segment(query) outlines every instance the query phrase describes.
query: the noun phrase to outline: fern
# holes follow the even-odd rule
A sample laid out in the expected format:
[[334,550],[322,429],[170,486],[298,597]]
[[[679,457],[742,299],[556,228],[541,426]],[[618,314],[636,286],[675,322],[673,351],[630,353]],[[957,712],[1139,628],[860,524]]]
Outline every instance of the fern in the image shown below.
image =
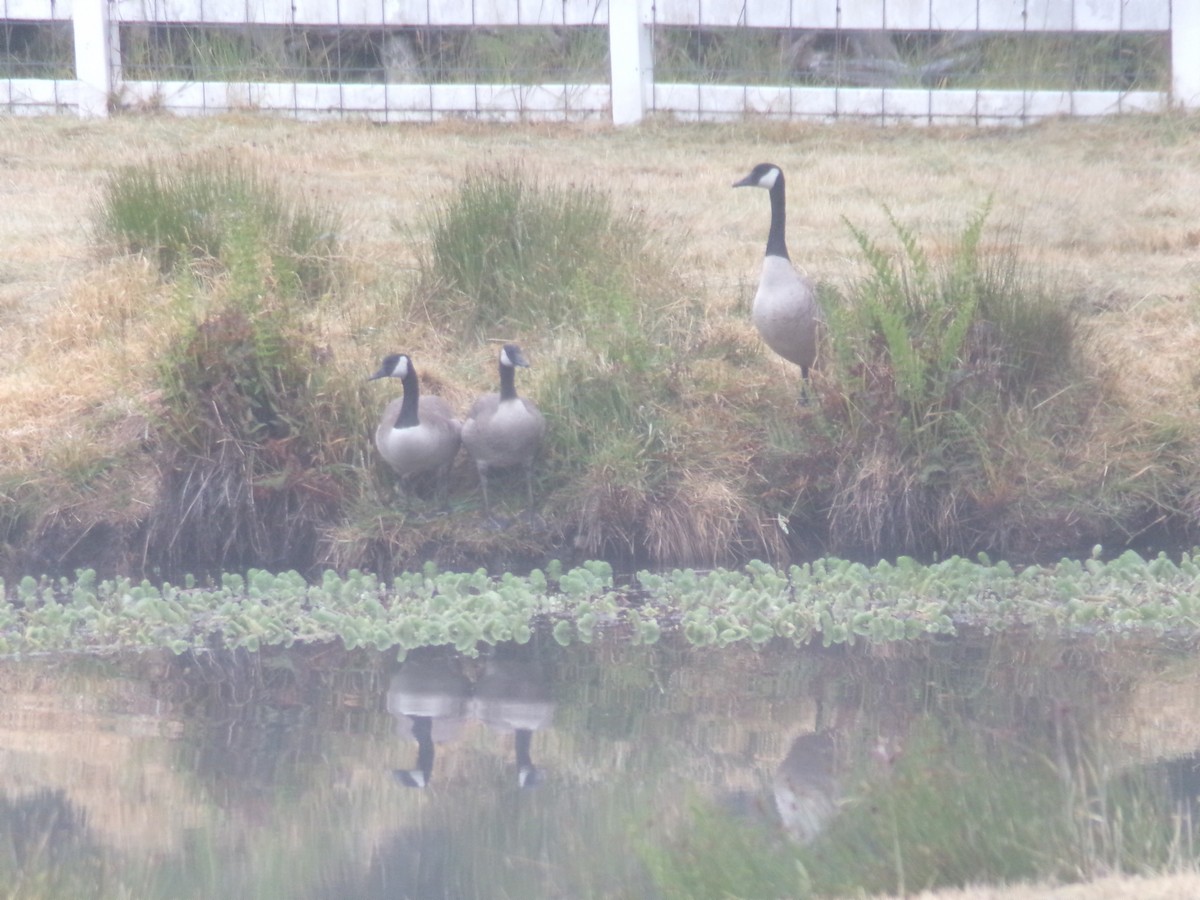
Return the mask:
[[990,202],[971,216],[946,259],[928,253],[914,230],[885,209],[897,245],[890,249],[853,224],[846,223],[865,261],[866,273],[845,297],[826,303],[833,376],[845,401],[836,407],[844,420],[843,447],[830,506],[832,539],[879,550],[896,545],[910,550],[917,534],[937,550],[963,543],[967,520],[980,514],[974,498],[993,494],[1012,451],[1004,435],[1029,417],[1011,417],[1012,411],[1056,395],[1070,379],[1071,318],[1046,290],[1027,281],[1010,248],[984,246]]

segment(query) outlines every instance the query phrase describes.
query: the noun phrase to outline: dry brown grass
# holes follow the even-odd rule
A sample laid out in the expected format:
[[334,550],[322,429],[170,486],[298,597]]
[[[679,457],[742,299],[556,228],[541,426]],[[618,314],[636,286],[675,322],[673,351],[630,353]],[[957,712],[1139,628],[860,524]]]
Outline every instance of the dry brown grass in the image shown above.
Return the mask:
[[[116,167],[151,160],[222,153],[269,171],[289,189],[344,212],[345,279],[333,299],[307,314],[337,376],[351,382],[389,351],[410,350],[451,400],[461,403],[493,385],[489,358],[456,359],[454,344],[412,305],[407,320],[399,316],[430,214],[472,166],[517,166],[546,182],[593,184],[612,192],[615,203],[645,210],[652,231],[678,250],[679,296],[697,300],[704,309],[692,347],[720,346],[720,373],[688,372],[717,412],[696,414],[703,423],[737,426],[741,400],[789,409],[797,374],[763,351],[746,318],[768,224],[766,198],[729,189],[753,163],[769,159],[784,165],[790,183],[789,242],[796,263],[818,278],[842,283],[861,272],[862,263],[842,217],[871,233],[887,233],[883,204],[921,236],[956,241],[963,220],[992,196],[996,220],[1021,224],[1021,254],[1065,285],[1063,301],[1083,304],[1089,325],[1084,345],[1116,396],[1152,423],[1166,416],[1196,424],[1200,387],[1197,341],[1200,270],[1200,119],[1181,117],[1052,122],[1020,131],[763,124],[693,126],[659,123],[622,131],[600,126],[538,126],[305,124],[254,116],[194,120],[147,116],[84,123],[68,119],[8,120],[0,133],[5,216],[0,218],[0,319],[9,361],[0,372],[0,471],[50,474],[72,455],[71,442],[102,421],[118,455],[129,432],[121,423],[153,407],[150,373],[165,336],[179,328],[169,291],[143,262],[112,258],[93,246],[89,214],[105,175]],[[717,540],[767,547],[779,538],[728,487],[755,457],[755,449],[739,445],[706,467],[687,466],[680,484],[658,489],[659,505],[645,509],[645,497],[617,495],[598,483],[589,503],[616,506],[648,527],[658,555],[700,555]],[[583,549],[641,542],[642,535],[595,528],[578,535]],[[554,354],[557,335],[507,336],[545,358]],[[710,512],[699,534],[681,528],[687,509]],[[779,470],[788,490],[812,474]],[[540,375],[537,365],[522,389],[536,397]],[[363,459],[369,459],[370,414],[363,429]]]
[[[1163,317],[1138,315],[1158,297],[1172,303],[1192,328],[1196,316],[1182,298],[1196,299],[1196,222],[1200,220],[1200,156],[1189,120],[1130,119],[1098,122],[1055,122],[1020,132],[882,130],[855,126],[654,126],[622,132],[598,127],[547,127],[309,125],[252,117],[197,121],[148,117],[89,124],[60,119],[10,120],[0,137],[0,154],[6,161],[6,215],[0,225],[5,255],[0,293],[9,347],[42,343],[47,309],[60,299],[82,302],[99,264],[89,241],[87,213],[103,174],[111,167],[184,153],[233,152],[279,176],[290,186],[347,211],[346,245],[383,279],[414,266],[416,249],[391,224],[415,225],[471,165],[521,163],[541,178],[594,183],[613,190],[622,201],[647,209],[655,226],[683,236],[692,262],[689,289],[702,292],[718,313],[736,313],[753,283],[766,225],[766,201],[727,189],[754,161],[770,158],[786,166],[791,190],[790,242],[795,260],[816,276],[838,280],[857,273],[860,265],[840,217],[871,227],[882,222],[881,202],[922,233],[953,235],[965,215],[995,193],[998,216],[1022,221],[1025,246],[1049,270],[1061,272],[1083,292],[1133,298],[1106,323],[1127,343],[1140,348],[1143,320],[1158,353],[1133,352],[1131,361],[1195,357],[1181,351],[1188,334],[1163,335]],[[1195,370],[1178,361],[1153,367],[1156,379],[1182,365],[1177,387]],[[374,322],[382,347],[398,338]],[[102,292],[108,303],[120,301],[118,289]],[[348,309],[332,318],[341,321],[356,315]]]

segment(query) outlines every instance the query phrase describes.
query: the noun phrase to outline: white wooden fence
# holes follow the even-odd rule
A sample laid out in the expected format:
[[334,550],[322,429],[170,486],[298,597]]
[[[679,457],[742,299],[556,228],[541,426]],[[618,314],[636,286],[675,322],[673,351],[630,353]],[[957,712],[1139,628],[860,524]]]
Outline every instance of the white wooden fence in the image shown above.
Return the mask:
[[[1126,111],[1200,107],[1200,0],[0,0],[0,23],[69,22],[74,36],[75,79],[0,78],[0,113],[25,114],[70,111],[90,117],[144,104],[186,115],[255,108],[304,118],[359,117],[379,121],[428,121],[449,116],[499,120],[608,118],[617,124],[635,123],[652,111],[692,120],[729,120],[749,115],[786,119],[867,118],[882,122],[1007,124],[1060,115],[1099,115]],[[1167,91],[979,90],[872,87],[749,86],[663,83],[654,80],[654,29],[667,26],[853,31],[1168,33],[1171,47],[1170,87]],[[168,24],[398,29],[407,28],[542,26],[599,26],[607,28],[610,74],[608,83],[477,84],[349,83],[136,80],[122,76],[121,26]]]

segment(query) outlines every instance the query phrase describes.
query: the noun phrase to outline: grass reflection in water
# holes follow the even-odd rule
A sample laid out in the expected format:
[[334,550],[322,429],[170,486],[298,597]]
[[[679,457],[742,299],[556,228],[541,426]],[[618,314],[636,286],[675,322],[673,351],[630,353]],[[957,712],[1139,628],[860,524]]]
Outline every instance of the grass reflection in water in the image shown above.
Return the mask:
[[1185,784],[1200,740],[1183,729],[1162,730],[1196,704],[1196,663],[1185,654],[1084,640],[967,637],[827,648],[742,642],[719,651],[697,649],[674,633],[649,646],[603,638],[563,647],[543,628],[524,644],[500,643],[467,657],[444,647],[397,655],[323,645],[281,650],[97,658],[67,657],[0,664],[5,784],[0,820],[0,879],[20,896],[138,897],[799,897],[1025,879],[1087,879],[1106,872],[1165,871],[1192,864]]

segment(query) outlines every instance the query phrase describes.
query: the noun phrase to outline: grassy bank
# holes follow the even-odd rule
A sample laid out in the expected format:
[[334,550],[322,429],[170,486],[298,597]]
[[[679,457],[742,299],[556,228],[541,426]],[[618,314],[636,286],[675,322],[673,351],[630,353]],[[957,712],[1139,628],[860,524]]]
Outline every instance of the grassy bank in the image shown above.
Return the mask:
[[[1186,116],[1046,124],[1020,132],[881,130],[853,127],[652,125],[620,133],[606,128],[310,125],[249,118],[196,122],[146,117],[92,124],[55,120],[9,122],[0,140],[13,213],[0,229],[10,254],[0,266],[0,298],[12,362],[1,375],[0,531],[7,577],[95,568],[102,576],[169,577],[228,569],[370,570],[386,578],[431,559],[444,568],[522,567],[603,557],[631,567],[728,564],[756,558],[783,564],[828,553],[861,558],[989,552],[1020,561],[1192,538],[1199,507],[1197,315],[1197,121]],[[401,503],[369,440],[378,413],[394,392],[363,382],[386,352],[410,352],[425,382],[463,411],[477,393],[494,389],[495,341],[517,340],[534,362],[519,387],[543,407],[550,429],[538,470],[539,526],[491,530],[481,518],[474,468],[462,457],[452,476],[451,513],[440,516],[419,498]],[[808,408],[796,407],[797,373],[766,352],[747,321],[768,220],[766,198],[729,190],[730,183],[763,158],[782,164],[790,177],[789,242],[795,262],[821,282],[831,324]],[[275,202],[252,215],[223,213],[200,188],[180,200],[141,200],[142,208],[205,210],[206,240],[186,215],[176,236],[158,219],[137,240],[110,219],[115,197],[162,188],[147,176],[205,172],[247,174]],[[500,483],[499,501],[515,512],[523,496],[519,477]]]

